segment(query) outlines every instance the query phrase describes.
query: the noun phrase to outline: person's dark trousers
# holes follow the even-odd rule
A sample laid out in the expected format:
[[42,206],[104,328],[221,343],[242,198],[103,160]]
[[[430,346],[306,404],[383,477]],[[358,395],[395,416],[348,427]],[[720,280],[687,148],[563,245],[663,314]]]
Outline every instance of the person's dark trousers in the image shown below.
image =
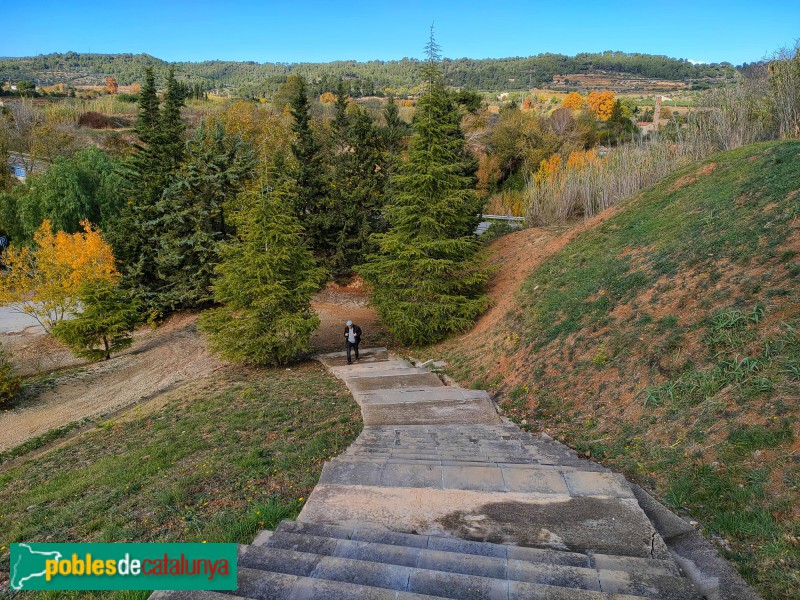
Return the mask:
[[351,364],[352,362],[351,355],[351,351],[354,350],[355,358],[357,360],[359,359],[359,355],[358,342],[353,343],[348,341],[346,341],[347,364]]

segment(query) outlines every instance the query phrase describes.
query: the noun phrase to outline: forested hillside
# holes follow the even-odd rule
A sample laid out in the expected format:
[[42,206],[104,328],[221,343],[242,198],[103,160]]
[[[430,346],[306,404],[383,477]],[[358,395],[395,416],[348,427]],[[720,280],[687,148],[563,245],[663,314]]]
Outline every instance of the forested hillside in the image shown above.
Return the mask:
[[[643,54],[606,51],[602,53],[582,53],[573,57],[557,54],[541,54],[536,56],[493,59],[443,59],[442,64],[446,85],[489,91],[525,89],[546,84],[559,74],[602,72],[625,73],[640,77],[690,83],[723,77],[733,73],[733,66],[728,63],[710,64],[693,64],[686,60]],[[349,94],[353,96],[411,92],[417,84],[416,73],[420,60],[405,58],[397,61],[338,61],[327,63],[299,63],[291,64],[224,61],[180,62],[172,64],[179,79],[203,84],[208,89],[227,88],[244,96],[271,96],[291,74],[301,75],[311,82],[314,94],[335,90],[339,79],[349,82]],[[159,78],[165,77],[170,63],[146,54],[84,54],[69,52],[18,58],[0,58],[0,80],[33,80],[42,85],[61,83],[76,85],[100,85],[105,77],[113,75],[121,85],[129,85],[140,80],[145,67],[152,66]]]

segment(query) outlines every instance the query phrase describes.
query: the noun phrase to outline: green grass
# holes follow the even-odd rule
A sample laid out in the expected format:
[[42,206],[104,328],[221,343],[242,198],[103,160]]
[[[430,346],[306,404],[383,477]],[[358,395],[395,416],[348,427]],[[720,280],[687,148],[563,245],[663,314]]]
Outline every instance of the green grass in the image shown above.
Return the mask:
[[[315,364],[305,364],[291,370],[269,370],[247,373],[246,379],[226,381],[170,403],[152,413],[135,411],[130,419],[120,419],[80,435],[51,452],[0,472],[0,578],[8,575],[9,543],[21,541],[123,541],[250,542],[258,530],[272,528],[282,519],[295,517],[318,479],[324,461],[344,450],[362,428],[357,406],[341,384]],[[146,597],[140,593],[112,594],[117,599]]]

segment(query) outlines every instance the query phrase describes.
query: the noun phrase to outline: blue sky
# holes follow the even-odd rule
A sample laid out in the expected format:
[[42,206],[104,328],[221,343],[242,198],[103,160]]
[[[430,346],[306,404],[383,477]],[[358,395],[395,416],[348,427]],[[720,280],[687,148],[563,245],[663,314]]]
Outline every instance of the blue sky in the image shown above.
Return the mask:
[[727,61],[737,64],[758,60],[781,46],[792,45],[800,35],[800,4],[797,0],[753,1],[641,2],[584,0],[519,0],[512,2],[464,0],[457,2],[398,0],[390,2],[352,0],[342,2],[309,0],[296,2],[246,1],[219,2],[174,0],[100,1],[41,0],[5,13],[2,20],[13,19],[0,36],[0,56],[25,56],[52,52],[147,53],[169,61],[222,59],[273,62],[390,59],[420,56],[432,21],[444,56],[473,58],[525,56],[546,52],[569,54],[610,50],[659,54],[705,62]]

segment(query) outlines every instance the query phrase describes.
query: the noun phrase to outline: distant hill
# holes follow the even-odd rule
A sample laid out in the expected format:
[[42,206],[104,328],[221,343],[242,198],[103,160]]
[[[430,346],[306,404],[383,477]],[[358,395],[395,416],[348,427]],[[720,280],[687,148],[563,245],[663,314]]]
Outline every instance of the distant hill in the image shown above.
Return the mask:
[[[43,86],[61,83],[73,85],[100,85],[105,77],[114,76],[121,86],[141,82],[144,68],[151,65],[161,78],[172,65],[180,78],[193,83],[199,83],[207,89],[224,88],[244,96],[270,96],[290,74],[299,74],[314,83],[314,92],[334,91],[339,78],[349,82],[352,96],[380,94],[389,91],[402,94],[411,91],[419,83],[418,60],[405,58],[397,61],[338,61],[327,63],[269,63],[218,61],[169,63],[147,54],[83,54],[69,52],[18,58],[0,58],[0,80],[32,80]],[[522,90],[554,84],[569,88],[569,80],[553,80],[555,76],[571,74],[627,74],[636,79],[664,80],[700,86],[733,74],[733,67],[730,63],[693,64],[686,60],[653,55],[607,51],[602,53],[583,53],[572,57],[558,54],[541,54],[536,56],[493,59],[445,59],[443,63],[447,84],[483,91]]]

